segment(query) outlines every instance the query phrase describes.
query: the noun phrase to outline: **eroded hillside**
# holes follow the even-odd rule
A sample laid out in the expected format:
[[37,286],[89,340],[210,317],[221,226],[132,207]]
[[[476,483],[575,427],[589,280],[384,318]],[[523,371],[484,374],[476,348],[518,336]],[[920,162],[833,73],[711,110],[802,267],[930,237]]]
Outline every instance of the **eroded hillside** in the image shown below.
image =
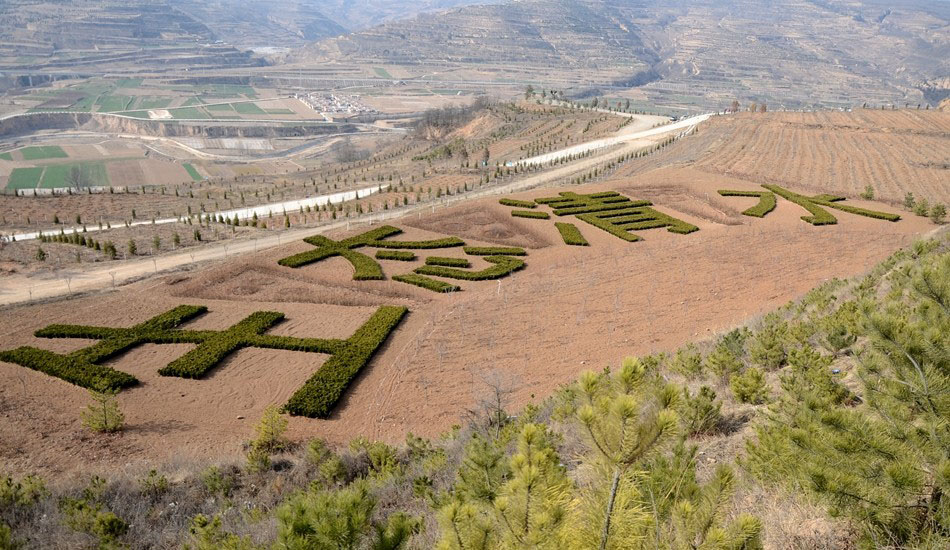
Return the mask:
[[768,2],[761,0],[726,2],[707,0],[635,3],[595,0],[572,2],[533,0],[495,6],[462,8],[438,15],[388,23],[368,30],[315,44],[300,54],[298,61],[317,59],[427,67],[418,74],[440,67],[440,74],[457,72],[459,78],[476,75],[502,80],[510,77],[583,91],[592,87],[613,92],[628,86],[642,86],[635,95],[660,105],[727,106],[733,99],[765,101],[789,107],[812,106],[849,106],[855,103],[938,102],[948,92],[938,84],[950,71],[950,33],[947,26],[950,10],[945,3],[909,2],[893,9],[875,2]]

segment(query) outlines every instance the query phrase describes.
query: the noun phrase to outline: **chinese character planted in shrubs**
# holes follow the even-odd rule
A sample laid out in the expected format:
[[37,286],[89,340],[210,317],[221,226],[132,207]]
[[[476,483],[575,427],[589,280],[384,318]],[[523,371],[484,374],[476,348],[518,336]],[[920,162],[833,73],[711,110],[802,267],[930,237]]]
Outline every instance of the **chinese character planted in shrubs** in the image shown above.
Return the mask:
[[382,239],[401,233],[400,229],[390,226],[385,226],[339,241],[335,241],[320,235],[307,238],[303,240],[317,249],[284,258],[278,261],[280,265],[297,268],[332,257],[340,256],[348,260],[355,269],[354,280],[384,280],[381,265],[369,256],[353,250],[364,246],[400,250],[450,248],[464,245],[463,240],[453,237],[429,241],[386,241]]
[[[697,231],[698,227],[653,209],[651,201],[639,200],[635,201],[617,192],[608,191],[590,194],[580,194],[572,192],[561,192],[558,196],[535,199],[534,203],[511,199],[500,199],[500,203],[507,206],[533,208],[538,204],[550,206],[556,216],[575,216],[580,220],[628,242],[640,241],[642,237],[632,232],[651,229],[664,228],[673,233],[686,234]],[[584,246],[588,244],[575,225],[567,223],[557,223],[556,225],[566,244]],[[512,215],[516,217],[542,219],[548,219],[547,213],[530,210],[513,210]]]
[[116,392],[139,383],[133,375],[100,364],[143,344],[191,343],[197,346],[158,371],[161,375],[200,379],[235,351],[247,347],[275,349],[327,354],[331,356],[291,398],[284,408],[290,414],[312,417],[327,417],[351,381],[396,327],[408,310],[401,306],[383,306],[348,339],[297,338],[264,334],[267,330],[284,319],[283,313],[262,311],[253,313],[238,323],[223,331],[178,329],[180,325],[207,312],[207,307],[182,305],[130,328],[116,328],[75,325],[51,325],[36,332],[35,336],[50,338],[85,338],[98,340],[97,344],[63,355],[32,347],[22,347],[0,353],[0,360],[36,370],[99,393]]
[[776,208],[776,194],[800,206],[809,212],[809,216],[802,216],[802,220],[813,225],[829,225],[837,223],[837,219],[824,208],[830,208],[853,214],[895,222],[900,219],[900,215],[879,212],[847,205],[840,203],[846,198],[827,194],[822,194],[809,197],[795,193],[775,185],[761,185],[768,191],[752,191],[720,190],[719,195],[726,196],[756,197],[760,200],[757,204],[742,212],[746,216],[763,217]]

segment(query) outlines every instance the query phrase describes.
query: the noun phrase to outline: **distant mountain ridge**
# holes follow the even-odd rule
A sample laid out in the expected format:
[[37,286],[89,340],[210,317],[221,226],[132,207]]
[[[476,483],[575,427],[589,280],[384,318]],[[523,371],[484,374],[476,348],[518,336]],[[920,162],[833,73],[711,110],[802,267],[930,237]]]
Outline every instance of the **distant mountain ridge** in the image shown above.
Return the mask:
[[368,28],[394,19],[411,17],[417,14],[477,3],[485,3],[486,0],[244,0],[169,0],[172,4],[208,25],[221,39],[231,42],[237,37],[245,37],[240,45],[253,44],[279,46],[300,45],[304,43]]
[[795,106],[847,106],[858,103],[938,102],[945,91],[924,83],[940,82],[950,76],[950,3],[910,0],[896,5],[875,0],[739,0],[724,2],[717,0],[523,0],[504,4],[469,6],[382,24],[366,30],[318,42],[299,51],[294,59],[506,71],[527,82],[548,82],[581,91],[585,86],[606,90],[640,85],[648,98],[693,103],[720,105],[733,97]]
[[239,47],[300,47],[310,42],[366,28],[396,18],[406,18],[422,12],[451,8],[487,0],[125,0],[2,0],[0,4],[0,54],[7,50],[29,55],[46,55],[59,49],[79,48],[84,49],[165,45],[171,46],[215,40]]

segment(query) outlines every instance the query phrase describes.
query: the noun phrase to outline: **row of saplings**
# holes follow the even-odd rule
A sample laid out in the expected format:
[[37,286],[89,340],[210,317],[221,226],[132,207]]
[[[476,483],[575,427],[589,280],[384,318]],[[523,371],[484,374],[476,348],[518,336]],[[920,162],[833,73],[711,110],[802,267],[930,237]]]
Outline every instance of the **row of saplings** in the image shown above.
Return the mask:
[[[62,232],[58,234],[47,235],[40,233],[37,239],[42,243],[54,243],[75,245],[102,253],[107,259],[114,260],[118,258],[118,250],[114,242],[110,240],[101,241],[80,232],[67,233]],[[127,258],[139,254],[139,247],[135,239],[129,239],[125,247]],[[151,240],[152,250],[156,253],[161,250],[162,242],[160,235],[154,235]],[[44,261],[48,258],[48,253],[40,245],[34,254],[35,260]],[[175,248],[181,247],[182,241],[181,236],[175,231],[172,236],[172,243]],[[193,242],[199,242],[203,239],[200,230],[194,229],[192,236]],[[77,261],[81,261],[78,250],[76,254]]]
[[[625,360],[620,369],[586,373],[539,406],[529,405],[516,417],[508,416],[503,403],[512,388],[496,382],[466,428],[456,428],[434,443],[410,435],[403,449],[357,439],[345,450],[334,453],[318,440],[294,451],[283,438],[286,422],[275,409],[267,410],[242,467],[211,467],[193,478],[173,483],[153,471],[133,484],[116,482],[104,490],[101,480],[53,499],[36,478],[0,481],[0,520],[13,527],[0,527],[0,549],[20,541],[55,547],[53,537],[80,530],[105,547],[123,544],[145,547],[139,539],[169,532],[169,525],[181,525],[176,536],[193,549],[438,548],[449,550],[512,548],[757,549],[768,526],[754,517],[730,512],[733,494],[752,482],[816,496],[832,516],[850,519],[860,548],[939,549],[950,545],[950,458],[950,405],[945,388],[950,387],[950,253],[945,242],[928,241],[894,255],[860,281],[831,281],[762,321],[755,331],[736,330],[715,341],[707,354],[690,345],[673,355]],[[698,478],[695,439],[730,430],[712,388],[703,385],[695,394],[663,375],[668,369],[713,384],[731,383],[749,369],[760,369],[767,380],[769,407],[751,407],[756,434],[746,444],[740,472],[724,464]],[[814,548],[829,541],[803,533],[801,543]],[[130,498],[147,501],[147,506],[118,506]]]

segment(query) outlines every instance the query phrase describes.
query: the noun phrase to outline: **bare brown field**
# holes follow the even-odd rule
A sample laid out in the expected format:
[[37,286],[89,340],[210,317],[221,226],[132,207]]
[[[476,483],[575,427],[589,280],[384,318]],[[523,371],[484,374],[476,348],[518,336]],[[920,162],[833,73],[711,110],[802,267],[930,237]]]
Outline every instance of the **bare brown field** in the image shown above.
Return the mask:
[[[297,438],[320,436],[340,444],[358,435],[390,441],[401,440],[407,431],[432,436],[459,422],[485,389],[483,378],[499,371],[517,382],[512,406],[539,400],[583,370],[616,363],[623,356],[672,349],[688,340],[710,336],[797,297],[828,278],[855,275],[934,227],[916,217],[892,223],[842,214],[836,226],[814,227],[801,222],[799,207],[783,201],[767,219],[736,219],[721,197],[701,208],[705,188],[749,186],[745,181],[692,171],[668,170],[570,190],[621,189],[636,198],[652,199],[658,208],[701,227],[698,233],[678,236],[661,230],[645,231],[643,242],[627,243],[583,223],[578,224],[591,247],[563,246],[551,220],[522,220],[504,226],[514,241],[548,246],[530,249],[526,269],[498,282],[462,283],[462,293],[440,295],[391,281],[354,283],[350,264],[338,258],[296,270],[275,265],[277,259],[310,247],[300,242],[205,269],[137,283],[108,294],[6,310],[4,348],[27,344],[59,352],[79,348],[83,341],[34,339],[31,332],[54,321],[126,327],[182,303],[207,305],[211,312],[188,327],[223,328],[255,310],[286,312],[287,320],[272,332],[311,337],[346,337],[379,304],[405,304],[412,312],[351,387],[330,420],[291,419],[291,434]],[[53,473],[159,463],[174,458],[209,457],[238,452],[264,407],[284,400],[321,362],[315,355],[244,349],[201,381],[161,378],[156,370],[185,351],[188,346],[143,346],[108,363],[138,376],[144,384],[119,396],[130,429],[114,437],[94,438],[83,434],[77,416],[87,399],[85,391],[45,375],[9,364],[0,364],[0,436],[6,442],[3,460],[12,471],[38,470]],[[493,199],[485,199],[398,222],[410,240],[454,233],[414,230],[410,225],[436,228],[450,219],[456,232],[477,236],[489,219],[495,225],[509,213]],[[412,263],[384,262],[387,275],[407,272],[422,260]],[[522,199],[551,195],[552,189],[518,195]],[[686,180],[683,192],[670,187]]]
[[492,208],[470,209],[460,212],[455,209],[444,210],[424,217],[420,216],[415,220],[409,219],[406,223],[411,226],[434,231],[439,231],[457,236],[495,243],[507,246],[525,247],[535,249],[550,246],[554,241],[534,227],[530,221],[523,221],[512,217],[507,212]]
[[901,109],[897,110],[858,110],[852,113],[840,112],[741,114],[710,120],[695,137],[681,142],[656,155],[648,163],[630,164],[621,169],[620,175],[646,170],[665,165],[677,165],[689,160],[695,168],[712,174],[734,177],[754,184],[775,183],[817,193],[828,192],[855,198],[869,185],[873,187],[876,198],[894,204],[901,203],[907,191],[933,202],[950,202],[950,113]]

